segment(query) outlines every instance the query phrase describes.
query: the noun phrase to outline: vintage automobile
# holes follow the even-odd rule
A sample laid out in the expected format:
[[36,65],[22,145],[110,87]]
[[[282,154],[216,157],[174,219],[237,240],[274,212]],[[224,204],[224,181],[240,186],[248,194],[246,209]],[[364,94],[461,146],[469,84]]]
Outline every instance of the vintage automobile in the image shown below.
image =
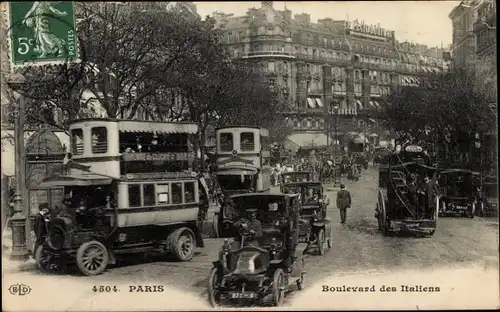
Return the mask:
[[281,174],[282,176],[282,180],[284,184],[293,182],[312,181],[313,179],[313,173],[308,171],[293,171],[291,172],[286,172]]
[[[428,194],[427,190],[423,187],[418,187],[425,176],[435,178],[436,168],[430,166],[431,162],[430,158],[426,156],[421,147],[413,145],[407,145],[402,153],[396,153],[392,154],[388,166],[387,181],[382,181],[379,185],[379,192],[375,212],[375,217],[378,222],[378,228],[385,236],[392,232],[408,231],[419,234],[427,234],[432,235],[435,233],[438,216],[438,210],[440,199],[438,194]],[[415,180],[415,186],[411,185],[410,179]]]
[[440,179],[439,183],[441,186],[441,199],[439,207],[439,216],[444,216],[452,214],[457,215],[466,216],[473,219],[477,210],[484,211],[484,204],[481,199],[480,184],[480,173],[465,169],[453,168],[440,171]]
[[192,259],[197,247],[203,247],[201,226],[208,209],[208,190],[204,178],[189,170],[192,165],[192,153],[189,149],[188,136],[197,134],[197,124],[182,123],[147,122],[109,119],[85,119],[75,121],[69,126],[70,135],[71,159],[64,166],[64,173],[46,178],[40,183],[39,188],[61,188],[65,194],[63,202],[50,208],[51,215],[44,238],[37,243],[34,256],[40,271],[50,272],[69,264],[75,264],[83,275],[98,275],[125,255],[145,253],[170,253],[177,261],[188,261]]
[[300,290],[305,286],[304,254],[307,244],[298,242],[298,230],[300,203],[298,194],[270,194],[254,193],[231,196],[235,209],[240,215],[233,220],[236,220],[245,214],[248,209],[257,209],[257,219],[261,222],[262,230],[262,237],[256,239],[258,243],[254,245],[244,244],[250,234],[245,226],[240,227],[239,235],[235,241],[226,240],[219,254],[219,259],[214,262],[208,278],[208,299],[212,306],[227,304],[260,303],[270,303],[275,306],[281,306],[284,301],[285,292],[295,283]]
[[482,188],[482,201],[484,204],[484,210],[479,212],[481,213],[480,216],[491,216],[495,217],[498,216],[498,178],[492,175],[488,175],[483,177]]
[[327,207],[329,204],[329,198],[324,194],[323,185],[319,182],[297,182],[285,184],[281,189],[282,193],[288,194],[295,193],[300,195],[302,208],[300,212],[299,235],[300,240],[309,244],[307,250],[316,249],[319,255],[323,255],[326,249],[332,247],[332,231],[333,229],[331,220],[327,216]]
[[230,205],[226,202],[234,195],[252,193],[253,189],[234,189],[232,190],[227,190],[221,191],[219,198],[218,205],[219,209],[214,214],[212,222],[212,229],[214,234],[216,238],[220,238],[233,237],[237,234],[237,229],[234,228],[233,224],[234,222],[231,216],[232,210]]

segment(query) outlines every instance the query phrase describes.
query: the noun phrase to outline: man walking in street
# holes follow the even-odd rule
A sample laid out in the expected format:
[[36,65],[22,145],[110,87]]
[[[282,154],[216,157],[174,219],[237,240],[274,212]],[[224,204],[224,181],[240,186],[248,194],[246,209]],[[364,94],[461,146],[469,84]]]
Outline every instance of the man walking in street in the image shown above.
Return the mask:
[[346,214],[347,208],[351,208],[351,199],[350,192],[346,190],[345,191],[345,186],[346,185],[342,184],[340,186],[341,190],[337,193],[337,207],[340,211],[341,223],[344,224],[346,220]]

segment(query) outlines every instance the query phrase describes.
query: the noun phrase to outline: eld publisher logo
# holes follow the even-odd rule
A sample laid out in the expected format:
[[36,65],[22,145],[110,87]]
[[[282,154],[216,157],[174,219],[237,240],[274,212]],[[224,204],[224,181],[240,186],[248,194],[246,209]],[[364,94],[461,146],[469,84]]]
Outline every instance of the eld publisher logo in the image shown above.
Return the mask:
[[23,296],[28,294],[31,292],[31,288],[29,286],[22,284],[14,284],[9,287],[9,292],[13,295]]

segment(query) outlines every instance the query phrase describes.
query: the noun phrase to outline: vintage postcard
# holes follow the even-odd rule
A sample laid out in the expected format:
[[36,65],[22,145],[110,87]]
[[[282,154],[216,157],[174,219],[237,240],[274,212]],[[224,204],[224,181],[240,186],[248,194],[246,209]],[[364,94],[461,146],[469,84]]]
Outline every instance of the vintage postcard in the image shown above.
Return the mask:
[[496,1],[393,1],[129,2],[22,1],[1,3],[1,90],[2,294],[4,311],[148,311],[221,310],[413,310],[492,309],[500,307],[499,265]]

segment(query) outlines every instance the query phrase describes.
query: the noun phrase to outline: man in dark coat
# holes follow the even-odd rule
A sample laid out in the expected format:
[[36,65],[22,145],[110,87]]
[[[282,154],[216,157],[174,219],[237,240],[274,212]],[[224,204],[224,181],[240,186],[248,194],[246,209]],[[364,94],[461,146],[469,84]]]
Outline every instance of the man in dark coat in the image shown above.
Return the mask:
[[342,189],[337,193],[337,207],[340,211],[340,213],[341,223],[344,224],[346,220],[346,210],[351,207],[351,199],[350,192],[346,190],[345,189],[345,185],[341,184],[340,188]]

